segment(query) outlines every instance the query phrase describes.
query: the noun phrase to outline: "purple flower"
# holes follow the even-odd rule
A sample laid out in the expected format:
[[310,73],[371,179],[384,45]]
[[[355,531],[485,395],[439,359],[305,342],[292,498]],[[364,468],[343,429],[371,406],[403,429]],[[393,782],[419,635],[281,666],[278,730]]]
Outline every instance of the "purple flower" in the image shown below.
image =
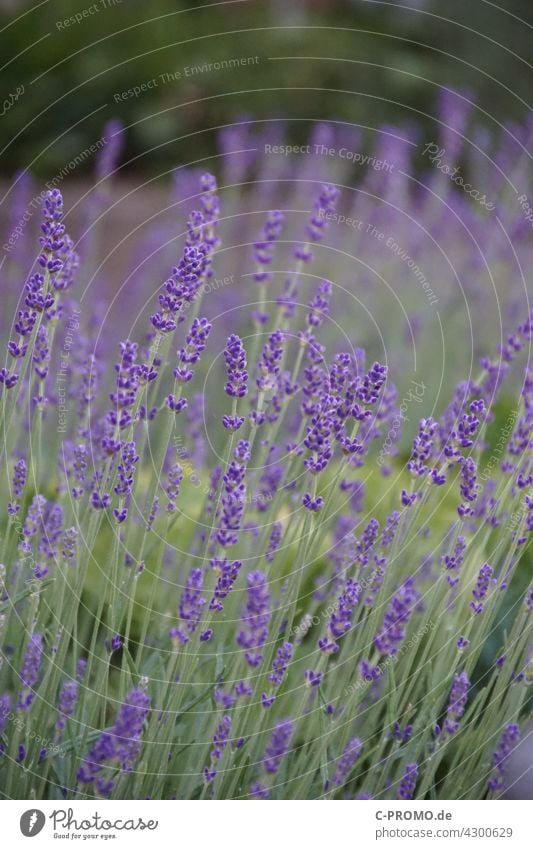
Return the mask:
[[38,260],[41,267],[47,270],[49,274],[55,274],[62,269],[62,261],[57,257],[64,245],[64,238],[65,228],[62,223],[63,213],[63,201],[61,193],[57,188],[47,192],[43,201],[43,221],[41,228],[43,234],[40,238],[41,252]]
[[17,503],[23,497],[25,484],[26,484],[27,470],[25,459],[19,459],[15,465],[13,474],[12,487],[12,496],[15,500],[8,505],[9,514],[14,515],[21,509]]
[[247,601],[242,613],[242,626],[236,637],[237,644],[245,650],[245,657],[249,665],[253,667],[257,666],[261,663],[263,656],[260,650],[268,638],[268,626],[270,619],[270,596],[266,577],[261,571],[254,571],[247,576]]
[[140,752],[142,731],[150,706],[150,699],[142,689],[134,688],[129,692],[124,703],[120,708],[114,724],[109,731],[104,731],[93,745],[82,762],[77,774],[78,781],[83,784],[94,784],[99,795],[106,797],[110,796],[114,787],[114,782],[105,776],[119,768],[124,771],[130,771]]
[[323,507],[324,503],[322,496],[318,496],[314,497],[309,492],[305,492],[302,501],[303,506],[313,512],[317,512]]
[[427,462],[432,456],[434,452],[434,436],[439,424],[431,418],[420,420],[418,433],[413,441],[411,458],[407,465],[407,467],[412,474],[419,476],[424,475],[428,470]]
[[272,663],[272,671],[268,676],[268,680],[272,682],[275,686],[280,686],[286,673],[292,657],[293,651],[293,645],[289,642],[284,642],[282,646],[278,649],[275,657]]
[[183,467],[178,463],[173,463],[167,474],[167,480],[165,488],[165,491],[168,498],[167,511],[168,512],[172,513],[176,511],[176,501],[178,497],[183,479]]
[[210,322],[205,318],[194,318],[189,332],[186,337],[186,348],[181,348],[178,354],[178,365],[174,372],[174,377],[179,381],[184,382],[189,382],[192,378],[194,373],[190,366],[197,364],[200,361],[201,355],[205,349],[212,326]]
[[213,738],[213,748],[211,752],[211,761],[220,760],[222,753],[228,742],[232,721],[230,716],[225,715],[219,724]]
[[281,765],[282,759],[287,752],[289,747],[290,741],[294,731],[294,726],[291,720],[285,720],[278,723],[274,728],[271,739],[265,751],[262,763],[266,773],[273,774],[277,773]]
[[492,567],[486,562],[480,569],[473,592],[474,601],[470,602],[470,606],[474,613],[479,614],[483,611],[484,607],[483,602],[487,595],[493,573]]
[[20,673],[20,680],[24,689],[19,694],[17,706],[18,710],[23,711],[28,711],[36,695],[34,689],[38,681],[40,673],[44,648],[43,641],[43,636],[39,633],[35,633],[30,636],[26,649]]
[[267,391],[275,389],[277,384],[277,379],[280,369],[280,365],[283,355],[283,335],[281,331],[277,330],[270,334],[268,340],[263,349],[257,368],[258,375],[256,381],[257,385],[261,391]]
[[304,679],[306,683],[309,687],[318,687],[323,679],[323,673],[321,672],[310,669],[306,669],[304,673]]
[[245,509],[246,487],[245,481],[246,469],[244,463],[234,459],[229,464],[223,479],[223,491],[221,499],[222,507],[222,514],[219,527],[216,534],[217,542],[222,546],[226,547],[237,544],[238,538],[237,532],[240,528]]
[[256,282],[262,283],[272,279],[272,274],[268,267],[271,265],[275,244],[280,238],[285,218],[282,212],[274,210],[269,212],[262,233],[262,238],[254,243],[254,249],[255,261],[259,267],[253,276]]
[[492,759],[493,769],[488,784],[489,789],[494,792],[502,789],[504,785],[505,767],[507,760],[516,747],[520,738],[520,729],[518,725],[514,723],[510,723],[504,728],[497,747],[493,754]]
[[464,536],[460,535],[458,537],[452,554],[444,555],[443,560],[446,568],[450,574],[447,575],[447,580],[451,587],[459,582],[458,573],[463,562],[466,548],[466,541]]
[[405,638],[405,629],[413,613],[418,598],[418,594],[415,588],[413,577],[409,577],[400,587],[392,599],[385,614],[381,630],[374,639],[374,643],[379,652],[386,655],[394,655]]
[[335,771],[331,779],[331,783],[337,786],[341,786],[345,784],[354,766],[361,755],[362,747],[362,743],[360,739],[356,738],[351,738],[346,745],[341,756],[339,758],[336,763]]
[[224,350],[224,356],[227,372],[227,381],[225,385],[225,391],[230,397],[241,398],[245,396],[248,390],[247,384],[248,378],[246,352],[240,336],[233,334],[227,338],[226,346]]
[[470,684],[468,674],[464,671],[455,675],[448,703],[444,725],[445,730],[450,734],[456,733],[459,728],[459,721],[464,713],[467,701]]
[[283,527],[281,522],[274,522],[270,533],[268,545],[265,555],[265,559],[270,563],[274,560],[276,552],[281,542]]
[[[329,220],[330,214],[334,212],[337,200],[339,195],[339,191],[336,186],[329,184],[322,185],[322,187],[319,195],[314,205],[313,210],[306,229],[307,238],[309,243],[318,243],[323,239],[325,230]],[[297,246],[294,252],[295,257],[303,262],[307,262],[311,261],[313,257],[312,253],[307,244],[302,244]]]
[[203,608],[205,605],[206,601],[203,597],[202,592],[204,577],[201,569],[192,569],[188,577],[186,585],[182,593],[179,606],[179,619],[186,623],[185,630],[177,627],[173,627],[170,632],[171,637],[178,640],[183,644],[187,643],[189,639],[188,633],[193,634],[197,628],[201,618]]
[[78,681],[66,681],[60,690],[58,709],[58,717],[56,721],[56,731],[62,731],[66,726],[68,717],[72,716],[75,708],[78,697],[78,690],[79,688]]
[[329,312],[329,305],[332,289],[332,285],[328,280],[323,280],[320,285],[317,292],[309,304],[309,311],[307,315],[307,324],[311,327],[319,327]]
[[352,628],[352,619],[355,606],[358,604],[361,593],[361,588],[359,584],[352,579],[348,578],[332,612],[330,618],[327,628],[327,635],[318,641],[318,645],[322,652],[329,654],[337,652],[339,647],[337,640],[345,635]]
[[418,767],[416,763],[408,763],[405,768],[403,776],[401,780],[397,794],[397,798],[403,800],[408,800],[412,799],[415,791],[418,772]]
[[140,457],[136,453],[136,446],[134,441],[124,442],[121,451],[121,462],[118,466],[118,481],[115,487],[115,493],[124,497],[131,495],[133,487],[136,465]]
[[215,559],[211,560],[210,564],[213,569],[218,572],[218,578],[209,607],[212,610],[223,610],[223,600],[229,595],[238,576],[242,563],[241,561],[230,561],[226,558],[222,559]]

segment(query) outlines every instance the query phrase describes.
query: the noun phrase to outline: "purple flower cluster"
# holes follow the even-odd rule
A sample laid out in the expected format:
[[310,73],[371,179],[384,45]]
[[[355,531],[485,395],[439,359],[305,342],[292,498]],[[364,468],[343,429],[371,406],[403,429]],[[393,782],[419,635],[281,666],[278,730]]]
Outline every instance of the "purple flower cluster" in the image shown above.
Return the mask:
[[110,730],[103,732],[91,748],[78,769],[77,778],[81,784],[94,785],[98,794],[103,797],[110,797],[114,787],[114,781],[110,776],[118,769],[130,771],[141,750],[141,736],[144,724],[150,708],[150,697],[140,688],[134,688],[129,692],[124,703],[120,708],[114,724]]
[[201,619],[202,612],[206,602],[202,592],[204,577],[203,573],[201,569],[192,569],[189,574],[186,584],[181,596],[178,613],[180,618],[185,624],[185,628],[173,627],[170,631],[170,636],[182,644],[186,644],[189,640],[189,636],[195,632]]
[[17,706],[18,710],[24,712],[30,709],[36,694],[35,687],[39,679],[41,668],[44,649],[44,643],[42,634],[38,633],[33,633],[30,637],[27,644],[19,677],[23,688],[19,694]]
[[242,626],[236,637],[237,644],[245,650],[245,657],[248,664],[252,667],[258,666],[263,658],[261,650],[268,638],[268,626],[270,619],[270,596],[266,577],[261,571],[252,571],[247,577],[247,601],[242,613]]
[[357,738],[351,738],[346,745],[341,755],[336,763],[335,771],[331,779],[331,784],[338,786],[344,785],[349,778],[350,774],[361,755],[363,745],[361,740]]
[[359,601],[361,593],[360,585],[352,579],[348,578],[334,608],[328,623],[326,636],[318,640],[318,648],[324,653],[329,654],[338,652],[340,647],[337,642],[338,639],[343,637],[352,627],[352,619],[355,607]]
[[280,722],[274,727],[270,741],[265,750],[262,763],[266,773],[273,774],[277,773],[281,765],[283,758],[287,753],[294,730],[294,723],[288,719]]
[[397,794],[397,798],[401,800],[408,800],[412,799],[415,791],[418,773],[418,765],[415,763],[408,763],[405,768],[404,773],[399,786]]
[[488,782],[489,789],[494,792],[504,788],[505,769],[506,763],[509,757],[515,749],[520,739],[520,727],[515,723],[511,723],[506,725],[502,733],[497,747],[493,754],[492,759],[493,770]]
[[459,722],[464,713],[470,687],[470,681],[467,673],[464,671],[455,675],[450,695],[445,717],[444,726],[445,731],[449,734],[454,734],[458,731],[460,723]]

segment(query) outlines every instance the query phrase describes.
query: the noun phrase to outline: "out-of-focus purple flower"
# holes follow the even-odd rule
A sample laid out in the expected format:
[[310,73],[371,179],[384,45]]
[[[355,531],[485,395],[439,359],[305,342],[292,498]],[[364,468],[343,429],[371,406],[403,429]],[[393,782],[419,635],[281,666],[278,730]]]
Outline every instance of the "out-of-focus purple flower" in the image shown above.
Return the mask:
[[64,683],[60,691],[58,709],[58,717],[55,726],[57,731],[61,732],[66,726],[68,717],[73,715],[78,697],[79,686],[77,680],[71,680]]
[[272,663],[272,671],[268,676],[268,680],[276,686],[280,686],[286,673],[291,660],[293,652],[293,645],[289,642],[284,642],[277,651],[276,655]]
[[341,786],[345,784],[348,779],[351,772],[361,754],[362,748],[362,741],[358,738],[351,738],[346,745],[341,755],[336,763],[335,771],[331,779],[330,783],[336,786]]
[[409,800],[413,798],[418,774],[418,765],[415,763],[408,763],[405,768],[404,773],[399,786],[397,794],[397,798],[403,800]]
[[330,216],[334,212],[337,200],[339,195],[339,191],[336,186],[329,184],[324,184],[317,199],[314,204],[313,210],[306,229],[307,240],[307,244],[299,244],[295,249],[294,254],[296,258],[304,262],[310,262],[313,257],[312,253],[309,247],[309,243],[319,243],[323,239],[325,230],[327,227]]
[[179,618],[185,623],[185,631],[183,628],[173,627],[170,631],[170,636],[183,644],[187,643],[189,639],[188,634],[193,634],[198,626],[206,601],[202,594],[204,576],[201,569],[192,569],[188,577],[186,585],[182,593],[179,606]]
[[319,327],[322,323],[328,314],[330,298],[332,291],[332,286],[331,281],[323,280],[320,285],[317,292],[309,304],[309,311],[307,315],[307,324],[311,327]]
[[343,591],[339,596],[328,623],[326,636],[318,641],[318,646],[322,652],[329,654],[335,653],[340,649],[337,640],[345,635],[352,628],[352,619],[355,606],[358,604],[361,594],[361,588],[359,584],[351,578],[347,578]]
[[114,118],[106,123],[104,130],[103,137],[105,145],[100,151],[96,160],[96,173],[99,180],[103,180],[113,175],[114,172],[117,167],[124,144],[124,127],[123,123],[120,119]]
[[461,466],[460,477],[460,492],[464,502],[458,508],[458,513],[460,517],[468,516],[473,514],[473,508],[469,505],[477,499],[480,486],[477,482],[477,467],[475,462],[470,456],[463,461]]
[[282,212],[274,210],[269,212],[262,232],[260,240],[254,243],[254,254],[258,269],[254,275],[254,281],[261,283],[266,282],[272,279],[272,273],[269,268],[272,261],[275,244],[280,238],[285,218]]
[[403,583],[392,598],[385,614],[381,629],[374,639],[374,644],[381,654],[394,655],[405,638],[405,629],[411,617],[419,597],[415,585],[413,577],[409,577]]
[[277,330],[270,334],[262,352],[257,368],[257,374],[256,383],[260,390],[265,392],[276,388],[278,375],[280,370],[280,365],[283,355],[283,335],[281,331]]
[[281,522],[274,522],[271,529],[268,545],[265,555],[265,559],[270,563],[274,560],[276,552],[281,542],[283,526]]
[[167,474],[167,481],[165,487],[165,491],[168,498],[167,512],[176,512],[176,501],[179,495],[181,484],[183,480],[183,468],[180,464],[176,462],[170,468]]
[[110,730],[103,732],[93,745],[82,762],[77,774],[78,781],[83,784],[95,784],[96,791],[103,797],[110,796],[114,787],[114,781],[107,776],[118,768],[124,771],[130,771],[140,752],[142,731],[150,706],[150,698],[141,688],[134,688],[129,692],[124,703],[120,708],[114,724]]
[[478,614],[482,612],[484,608],[483,602],[487,595],[493,574],[493,570],[489,563],[485,563],[480,569],[473,592],[474,601],[470,602],[470,606],[474,613]]
[[514,723],[510,723],[504,728],[497,747],[492,756],[492,763],[493,767],[491,775],[488,781],[488,786],[490,790],[494,792],[503,789],[506,769],[506,762],[516,747],[520,738],[520,726]]
[[264,768],[267,773],[272,774],[278,773],[283,757],[287,753],[294,730],[294,726],[291,720],[284,720],[277,724],[274,728],[271,739],[265,751],[262,763]]
[[468,674],[464,671],[455,675],[448,703],[444,724],[444,728],[447,733],[452,734],[457,732],[460,724],[459,721],[464,713],[467,701],[470,684]]
[[245,657],[249,666],[256,667],[261,663],[263,656],[261,650],[268,637],[268,626],[270,619],[270,596],[266,577],[261,571],[254,571],[247,576],[247,601],[242,613],[242,626],[236,637],[237,644],[245,650]]
[[447,572],[447,580],[450,586],[455,586],[459,580],[458,574],[464,559],[464,555],[466,550],[466,540],[464,536],[458,535],[453,552],[444,556],[443,559]]
[[8,504],[8,512],[12,515],[17,514],[21,506],[17,503],[22,499],[26,482],[27,474],[27,467],[24,459],[21,459],[16,462],[14,469],[12,483],[12,496],[14,500]]
[[43,636],[39,633],[33,633],[30,637],[27,645],[20,673],[20,678],[23,688],[19,694],[17,706],[18,710],[23,711],[28,711],[35,697],[35,687],[39,678],[42,662],[44,647]]

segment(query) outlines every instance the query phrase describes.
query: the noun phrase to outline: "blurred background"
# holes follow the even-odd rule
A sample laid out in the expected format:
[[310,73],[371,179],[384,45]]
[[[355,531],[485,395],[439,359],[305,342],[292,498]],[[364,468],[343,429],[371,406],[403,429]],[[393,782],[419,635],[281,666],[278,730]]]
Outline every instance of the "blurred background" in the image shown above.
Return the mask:
[[[477,104],[472,120],[493,130],[499,123],[522,118],[531,82],[533,4],[528,0],[503,0],[500,4],[481,0],[405,0],[235,0],[225,3],[172,0],[95,0],[52,0],[36,3],[1,0],[1,98],[9,98],[23,85],[26,92],[2,115],[1,174],[8,175],[30,162],[35,173],[46,177],[99,138],[105,118],[118,115],[129,128],[124,159],[130,169],[152,173],[214,152],[213,128],[251,112],[256,118],[289,117],[296,120],[290,131],[294,139],[306,139],[309,128],[299,119],[356,121],[363,126],[410,121],[431,131],[437,92],[442,85],[471,92]],[[258,56],[257,64],[186,74],[185,69],[238,57]],[[117,103],[116,94],[158,78],[159,85]],[[181,72],[181,79],[163,83],[158,76]],[[63,23],[77,14],[83,16],[80,22]]]

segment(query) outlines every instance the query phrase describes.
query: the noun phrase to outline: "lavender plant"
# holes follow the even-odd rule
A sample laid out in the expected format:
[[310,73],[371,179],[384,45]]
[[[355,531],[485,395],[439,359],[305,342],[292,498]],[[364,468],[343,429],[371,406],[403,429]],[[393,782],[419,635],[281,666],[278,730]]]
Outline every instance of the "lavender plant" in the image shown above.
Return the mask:
[[[357,338],[344,345],[326,326],[338,309],[332,280],[310,271],[322,258],[341,197],[336,184],[318,185],[305,228],[290,244],[292,263],[280,288],[275,266],[286,216],[278,208],[268,212],[249,248],[258,293],[247,325],[227,311],[222,327],[208,301],[225,233],[216,179],[207,173],[201,179],[176,264],[156,293],[143,331],[97,346],[98,306],[76,288],[81,262],[65,227],[62,195],[55,189],[45,197],[36,265],[15,294],[19,299],[0,373],[1,473],[3,494],[1,556],[0,780],[3,794],[13,798],[406,799],[498,798],[504,791],[512,754],[530,728],[532,576],[529,542],[533,521],[531,314],[518,315],[502,347],[485,353],[474,376],[465,374],[444,410],[423,415],[405,457],[395,447],[386,464],[378,462],[384,441],[401,417],[400,396],[387,363],[368,360]],[[64,344],[73,314],[80,315],[76,355]],[[512,395],[514,415],[502,441],[501,403]],[[467,210],[478,229],[483,211]],[[98,173],[110,174],[109,151]]]

